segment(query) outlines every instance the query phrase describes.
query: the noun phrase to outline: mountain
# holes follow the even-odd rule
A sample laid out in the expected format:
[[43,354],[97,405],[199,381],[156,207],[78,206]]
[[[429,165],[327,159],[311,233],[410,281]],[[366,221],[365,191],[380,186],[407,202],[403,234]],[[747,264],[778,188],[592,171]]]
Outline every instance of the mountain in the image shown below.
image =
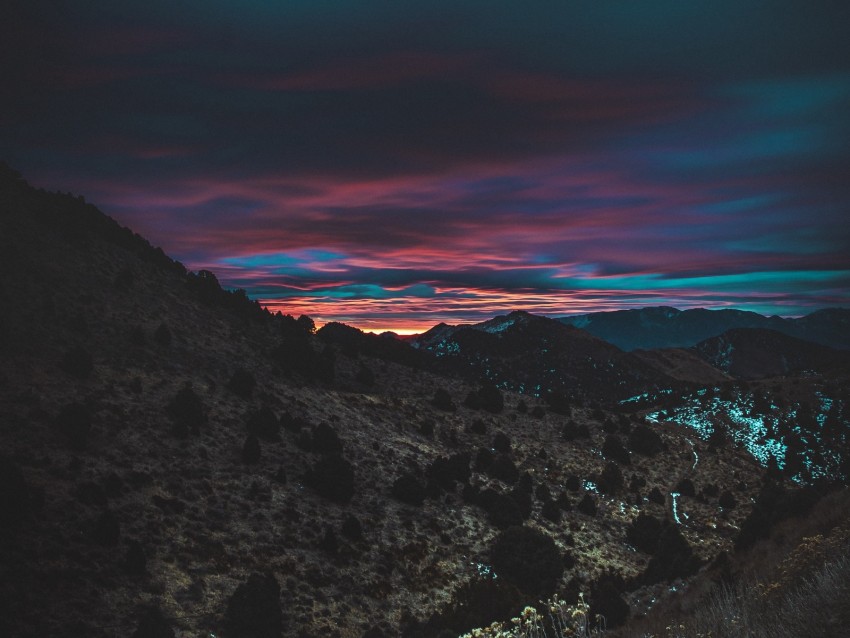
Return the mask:
[[501,387],[534,396],[565,395],[609,403],[652,389],[677,384],[676,380],[636,357],[585,331],[554,320],[517,311],[475,325],[453,326],[439,324],[413,341],[414,347],[432,352],[440,361],[444,369],[460,374],[471,372]]
[[827,374],[836,369],[850,369],[850,354],[789,336],[777,331],[757,328],[742,328],[727,331],[720,335],[701,342],[693,347],[692,351],[716,368],[736,378],[751,379],[780,376],[802,372]]
[[850,309],[833,309],[821,310],[800,318],[767,317],[751,312],[728,309],[717,310],[693,309],[683,311],[669,307],[647,307],[649,308],[596,313],[564,317],[559,319],[563,323],[581,328],[625,350],[666,348],[673,347],[687,348],[732,329],[743,328],[757,328],[770,329],[795,337],[839,349],[850,349]]
[[[0,166],[0,602],[0,636],[306,636],[364,637],[454,635],[513,616],[558,592],[557,611],[567,619],[602,613],[611,627],[671,601],[672,589],[712,590],[711,570],[743,560],[746,545],[789,517],[807,512],[820,493],[794,486],[815,481],[822,492],[841,482],[850,400],[843,377],[814,376],[705,386],[681,382],[581,330],[518,312],[470,328],[440,327],[417,347],[333,323],[316,332],[310,318],[271,314],[238,291],[224,290],[212,271],[192,272],[78,197],[34,189],[12,170]],[[773,433],[781,433],[793,454],[775,490],[763,448],[778,454]],[[564,393],[562,402],[508,389],[545,381]],[[488,370],[499,375],[501,388],[480,382]],[[763,427],[746,440],[738,434],[755,425]],[[641,396],[613,401],[626,391],[642,390]],[[711,429],[729,423],[725,441]]]

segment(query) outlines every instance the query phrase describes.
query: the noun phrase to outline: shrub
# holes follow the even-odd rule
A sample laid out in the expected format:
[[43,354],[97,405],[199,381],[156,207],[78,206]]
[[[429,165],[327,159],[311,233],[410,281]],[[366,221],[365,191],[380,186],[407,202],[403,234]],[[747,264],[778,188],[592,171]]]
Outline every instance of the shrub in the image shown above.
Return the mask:
[[477,500],[480,505],[487,515],[490,523],[495,527],[503,529],[513,526],[521,525],[524,518],[516,501],[512,498],[489,488],[482,491]]
[[189,432],[196,433],[207,423],[207,417],[202,402],[189,384],[180,389],[169,404],[167,410],[175,423],[175,431],[178,436],[186,436]]
[[456,637],[477,627],[487,626],[494,621],[509,621],[512,616],[520,612],[524,601],[523,597],[516,587],[500,578],[474,578],[457,589],[454,593],[450,604],[442,613],[434,615],[425,622],[413,622],[405,628],[402,634],[403,638],[442,638],[446,636]]
[[677,485],[675,491],[679,493],[684,496],[690,497],[694,497],[696,493],[695,487],[692,481],[688,478],[682,478]]
[[556,414],[565,415],[570,415],[570,405],[569,400],[565,393],[552,391],[547,394],[546,399],[550,410]]
[[646,425],[642,424],[638,424],[631,432],[628,439],[631,450],[639,454],[647,456],[652,456],[664,450],[665,446],[662,439],[659,434]]
[[313,451],[323,454],[341,454],[343,447],[336,431],[328,424],[324,422],[313,428],[312,435],[312,447]]
[[563,558],[551,537],[535,529],[523,526],[514,526],[503,531],[496,538],[490,552],[492,564],[497,574],[526,594],[532,596],[540,596],[551,595],[564,571]]
[[92,356],[89,352],[80,346],[76,346],[65,353],[60,364],[60,368],[68,375],[78,379],[84,379],[89,377],[94,369]]
[[626,534],[626,538],[629,543],[637,549],[648,554],[654,554],[657,548],[658,541],[663,527],[662,521],[642,512],[638,517],[631,522],[627,528]]
[[242,450],[241,457],[243,464],[255,464],[259,462],[261,455],[261,448],[258,437],[254,434],[248,434],[245,441]]
[[666,521],[658,538],[655,552],[646,569],[643,576],[643,583],[649,585],[664,581],[670,582],[676,579],[689,576],[697,571],[701,563],[698,558],[694,556],[692,549],[676,525]]
[[478,392],[478,397],[480,408],[488,412],[495,414],[502,413],[504,406],[504,402],[502,394],[494,384],[487,382],[482,385]]
[[243,399],[249,399],[256,385],[256,380],[253,374],[246,370],[239,368],[233,373],[226,387],[232,392]]
[[475,434],[482,435],[486,435],[487,431],[487,427],[483,420],[479,419],[475,419],[470,426],[470,431]]
[[605,458],[624,464],[630,464],[630,455],[628,451],[623,445],[622,441],[617,435],[609,434],[605,439],[602,448],[602,453]]
[[566,423],[562,428],[561,435],[564,440],[569,442],[575,440],[578,436],[578,427],[576,423],[571,420]]
[[561,518],[561,509],[556,501],[551,501],[551,500],[544,503],[541,510],[541,514],[543,518],[554,523],[560,522]]
[[531,416],[535,418],[543,418],[546,413],[543,407],[538,405],[534,407],[531,411]]
[[595,617],[599,615],[605,618],[605,626],[610,629],[616,628],[625,622],[629,613],[629,606],[622,597],[612,580],[608,578],[603,578],[592,588],[591,595],[590,616]]
[[253,573],[245,583],[238,586],[228,602],[224,624],[229,636],[244,638],[279,638],[283,628],[283,618],[280,602],[280,586],[273,575]]
[[653,487],[650,491],[647,497],[649,501],[657,504],[662,505],[665,503],[665,496],[661,492],[658,487]]
[[263,440],[270,441],[275,441],[279,439],[279,432],[280,422],[272,410],[265,406],[250,415],[247,424],[247,430],[249,434],[252,434]]
[[474,465],[476,471],[481,472],[487,472],[493,464],[494,457],[491,451],[486,448],[479,448],[476,454]]
[[528,407],[525,401],[526,400],[520,399],[517,404],[516,409],[516,411],[520,414],[526,414],[528,411]]
[[531,516],[533,506],[532,497],[530,493],[517,487],[510,492],[509,496],[517,505],[517,507],[524,521]]
[[456,406],[454,404],[451,396],[448,391],[442,388],[438,388],[435,392],[432,402],[433,406],[440,410],[452,412],[456,410]]
[[581,488],[581,481],[577,475],[571,474],[566,478],[565,482],[565,486],[567,490],[574,492],[578,492]]
[[486,470],[487,474],[508,484],[515,484],[519,479],[519,472],[513,460],[508,456],[504,454],[499,454],[492,462]]
[[595,516],[598,508],[596,500],[590,492],[586,492],[577,506],[578,511],[589,516]]
[[608,495],[615,495],[623,489],[624,481],[622,472],[617,464],[609,461],[597,478],[597,484],[600,491]]
[[394,498],[404,503],[418,507],[424,502],[426,495],[426,491],[425,486],[418,481],[415,476],[409,473],[405,473],[396,479],[392,486],[391,493]]
[[322,496],[332,501],[340,503],[348,503],[354,495],[354,470],[351,464],[340,455],[332,455],[319,459],[310,469],[305,477],[305,483]]
[[737,502],[734,496],[731,491],[727,490],[720,495],[718,502],[719,506],[726,510],[736,508]]
[[77,403],[72,403],[64,407],[60,412],[56,419],[56,424],[59,430],[66,440],[71,449],[78,451],[82,451],[87,447],[89,435],[91,430],[91,418],[89,408],[83,404]]
[[432,462],[426,470],[426,477],[430,483],[445,491],[450,491],[454,489],[455,483],[468,483],[471,474],[470,467],[470,457],[469,453],[458,453],[448,457],[439,457]]

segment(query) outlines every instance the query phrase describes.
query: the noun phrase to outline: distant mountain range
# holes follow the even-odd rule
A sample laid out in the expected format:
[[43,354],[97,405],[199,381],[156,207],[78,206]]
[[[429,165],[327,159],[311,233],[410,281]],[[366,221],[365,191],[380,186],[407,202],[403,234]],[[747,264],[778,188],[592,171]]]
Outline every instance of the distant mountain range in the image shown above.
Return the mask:
[[692,309],[683,311],[670,307],[649,307],[640,309],[593,313],[559,318],[562,323],[582,329],[624,350],[649,349],[679,347],[691,347],[704,340],[721,335],[728,330],[743,328],[770,329],[790,336],[839,349],[850,349],[850,309],[823,309],[800,318],[767,317],[753,312],[728,309],[718,310]]

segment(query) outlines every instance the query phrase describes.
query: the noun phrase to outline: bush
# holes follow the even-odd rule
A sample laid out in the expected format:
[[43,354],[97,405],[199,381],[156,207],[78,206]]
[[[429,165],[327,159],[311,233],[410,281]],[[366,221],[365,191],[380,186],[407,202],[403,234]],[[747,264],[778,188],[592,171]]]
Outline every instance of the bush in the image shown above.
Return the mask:
[[682,496],[693,497],[696,495],[696,490],[694,485],[692,481],[687,478],[683,478],[677,485],[675,491],[682,495]]
[[591,617],[602,616],[605,620],[605,626],[610,629],[616,628],[625,622],[629,613],[629,606],[622,597],[617,588],[610,578],[602,578],[591,590],[591,603],[589,613]]
[[610,496],[615,495],[622,490],[624,484],[624,480],[622,472],[617,464],[609,461],[605,466],[603,470],[597,478],[597,484],[600,491]]
[[548,501],[543,504],[541,511],[541,514],[543,518],[557,524],[561,519],[561,509],[556,501]]
[[426,477],[430,483],[444,491],[449,491],[453,490],[456,483],[467,484],[471,476],[470,463],[470,457],[469,453],[458,453],[448,457],[439,457],[432,462],[426,470]]
[[720,495],[718,502],[719,506],[726,510],[736,508],[737,502],[734,496],[731,491],[727,490]]
[[207,424],[207,417],[202,402],[191,386],[187,384],[182,388],[177,393],[169,404],[167,410],[175,423],[175,431],[178,436],[186,436],[189,432],[198,433],[201,427]]
[[280,602],[280,586],[273,575],[253,573],[246,582],[239,585],[229,600],[225,616],[225,626],[228,636],[243,638],[279,638],[283,628],[283,618]]
[[495,527],[501,529],[505,529],[513,526],[522,525],[524,518],[516,501],[512,498],[489,488],[482,491],[477,500],[479,504],[484,510],[488,517],[489,522]]
[[691,575],[697,571],[701,564],[700,560],[694,556],[692,549],[676,525],[665,521],[663,528],[658,538],[654,554],[643,575],[643,583],[649,585],[664,581],[670,582],[678,578],[683,578]]
[[245,464],[255,464],[259,462],[261,455],[261,448],[258,437],[254,434],[248,434],[243,446],[241,456],[242,462]]
[[626,534],[626,538],[629,543],[637,549],[648,554],[654,554],[656,550],[663,526],[662,521],[642,512],[638,517],[631,522],[627,528]]
[[494,457],[491,451],[486,448],[479,448],[476,454],[474,465],[476,471],[481,472],[487,472],[493,464]]
[[265,406],[250,415],[247,424],[247,430],[249,434],[252,434],[263,440],[270,441],[274,441],[279,440],[279,432],[280,422],[272,410]]
[[243,399],[249,399],[256,385],[256,380],[253,374],[243,369],[239,368],[233,373],[226,387],[232,392]]
[[513,616],[519,613],[525,600],[517,588],[500,578],[475,578],[460,587],[454,592],[450,605],[441,614],[436,614],[423,623],[413,621],[402,633],[403,638],[442,638],[446,636],[458,636],[476,628],[486,626],[495,621],[507,622]]
[[589,516],[595,516],[598,508],[596,500],[590,492],[586,492],[577,506],[578,511]]
[[393,497],[402,502],[417,507],[421,506],[425,499],[426,495],[426,488],[411,473],[405,473],[396,479],[392,486],[391,493]]
[[474,434],[482,435],[486,435],[487,431],[486,425],[483,420],[479,419],[475,419],[470,426],[470,431]]
[[80,346],[77,346],[65,353],[60,364],[60,368],[68,375],[78,379],[84,379],[89,377],[94,369],[92,356],[89,352]]
[[313,451],[323,454],[341,454],[343,447],[336,431],[328,424],[323,422],[313,428],[312,435],[312,447]]
[[91,419],[90,412],[87,406],[79,403],[72,403],[64,407],[60,412],[56,419],[56,423],[57,427],[66,440],[71,449],[78,451],[82,451],[87,447],[89,435],[91,430]]
[[637,424],[629,436],[629,446],[633,452],[647,456],[652,456],[664,450],[665,446],[660,435],[649,427],[643,424]]
[[504,402],[502,394],[494,384],[488,382],[483,384],[478,392],[478,397],[481,409],[494,414],[502,413],[504,406]]
[[621,440],[617,435],[609,434],[605,439],[602,449],[602,453],[605,458],[624,464],[630,464],[630,455],[628,451],[624,446]]
[[454,412],[456,409],[451,396],[447,390],[441,388],[436,390],[432,402],[433,406],[440,410]]
[[499,454],[492,462],[489,466],[486,471],[488,475],[505,483],[511,485],[517,482],[520,476],[517,468],[513,460],[508,456],[504,454]]
[[662,505],[665,503],[665,496],[661,492],[658,487],[653,487],[650,491],[647,497],[649,501],[657,504]]
[[322,496],[332,501],[340,503],[348,503],[354,495],[354,470],[351,464],[340,455],[332,455],[318,460],[311,468],[305,477],[305,483]]
[[546,596],[552,594],[564,571],[562,556],[551,537],[535,529],[523,526],[514,526],[503,531],[496,538],[490,552],[492,564],[497,574],[529,596]]

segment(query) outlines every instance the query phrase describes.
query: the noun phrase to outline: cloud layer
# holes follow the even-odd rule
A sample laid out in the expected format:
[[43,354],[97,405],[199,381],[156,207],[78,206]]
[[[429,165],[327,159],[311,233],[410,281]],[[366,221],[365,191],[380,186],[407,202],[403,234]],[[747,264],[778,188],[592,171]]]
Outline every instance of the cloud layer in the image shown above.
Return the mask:
[[211,268],[226,285],[241,287],[273,308],[373,328],[422,328],[442,320],[471,320],[518,308],[553,315],[656,304],[740,308],[790,315],[850,302],[850,52],[841,28],[850,16],[842,3],[767,3],[750,0],[680,3],[671,0],[641,3],[558,3],[520,11],[507,3],[268,3],[152,3],[144,10],[93,1],[83,8],[29,3],[14,7],[1,33],[2,80],[9,96],[0,106],[0,154],[39,185],[79,192],[195,269]]

